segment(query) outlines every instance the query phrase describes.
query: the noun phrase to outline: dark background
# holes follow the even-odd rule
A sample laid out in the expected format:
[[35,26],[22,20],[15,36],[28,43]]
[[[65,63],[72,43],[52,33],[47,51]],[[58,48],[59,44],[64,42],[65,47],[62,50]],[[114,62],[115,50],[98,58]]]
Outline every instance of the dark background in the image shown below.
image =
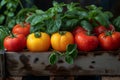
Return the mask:
[[[111,11],[114,15],[116,17],[120,15],[120,0],[56,0],[54,1],[67,3],[74,2],[79,2],[82,7],[92,4],[96,4],[94,5],[99,6],[103,7],[104,10]],[[32,0],[35,5],[39,8],[43,10],[47,10],[48,8],[52,7],[52,1],[54,0]]]
[[[111,11],[114,15],[114,17],[116,17],[120,15],[120,0],[56,0],[54,1],[68,3],[72,2],[76,2],[81,3],[79,4],[83,7],[91,4],[95,4],[95,5],[103,7],[104,10]],[[24,7],[31,7],[32,5],[36,5],[39,9],[46,10],[51,7],[52,7],[52,4],[53,0],[28,0],[32,3],[31,4],[27,4],[29,3],[25,0],[21,0],[22,4],[23,2]],[[0,11],[1,14],[5,9],[6,8],[2,8]],[[20,8],[16,9],[19,10],[19,9]]]

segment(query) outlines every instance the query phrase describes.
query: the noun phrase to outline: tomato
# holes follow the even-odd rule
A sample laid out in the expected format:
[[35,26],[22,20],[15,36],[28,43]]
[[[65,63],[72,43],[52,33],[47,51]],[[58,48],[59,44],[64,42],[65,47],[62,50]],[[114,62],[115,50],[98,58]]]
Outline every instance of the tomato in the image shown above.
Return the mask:
[[16,51],[14,52],[19,51],[20,51],[24,49],[26,46],[26,37],[22,34],[13,34],[11,37],[11,35],[6,37],[4,40],[4,46],[6,50],[7,48],[7,51]]
[[35,32],[37,33],[32,33],[28,35],[27,40],[27,46],[28,50],[35,52],[40,51],[48,51],[48,50],[50,47],[50,37],[47,33],[41,32]]
[[52,34],[51,39],[51,44],[53,49],[58,51],[62,52],[66,51],[66,48],[68,44],[74,44],[74,38],[71,32],[65,31],[61,31],[63,32],[59,32]]
[[108,30],[107,29],[107,28],[103,26],[99,26],[95,27],[93,31],[95,34],[97,36],[102,33]]
[[[105,33],[101,33],[98,38],[100,43],[100,46],[105,50],[115,50],[119,48],[120,46],[120,32],[114,32],[110,33],[112,32],[107,32],[107,34]],[[108,35],[108,33],[109,33],[109,34]]]
[[22,26],[22,24],[17,24],[13,27],[12,31],[13,33],[22,34],[26,36],[30,33],[30,24],[26,23],[25,22]]
[[82,33],[84,32],[80,32],[76,34],[75,37],[75,43],[76,43],[79,50],[84,51],[90,51],[95,50],[98,46],[99,42],[97,37],[95,36],[90,36],[89,34],[88,36],[86,32]]
[[83,27],[77,26],[74,30],[73,28],[72,34],[74,35],[78,33],[78,32],[82,32],[86,31]]

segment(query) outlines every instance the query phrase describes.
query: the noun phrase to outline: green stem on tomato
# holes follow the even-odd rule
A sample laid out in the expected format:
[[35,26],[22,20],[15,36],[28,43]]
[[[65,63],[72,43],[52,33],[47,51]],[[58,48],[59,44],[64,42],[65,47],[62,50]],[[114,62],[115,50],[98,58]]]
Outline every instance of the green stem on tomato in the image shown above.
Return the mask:
[[106,34],[106,36],[111,36],[113,32],[111,31],[107,31]]
[[60,31],[59,34],[62,35],[66,34],[66,31]]
[[90,36],[91,35],[91,31],[88,31],[87,34],[88,35]]
[[10,37],[13,38],[16,36],[10,31],[9,30]]
[[21,1],[19,0],[18,1],[22,9],[24,8]]
[[34,36],[37,38],[41,37],[41,33],[40,32],[36,32],[35,31]]
[[20,24],[23,28],[24,27],[24,23],[22,22],[20,22]]

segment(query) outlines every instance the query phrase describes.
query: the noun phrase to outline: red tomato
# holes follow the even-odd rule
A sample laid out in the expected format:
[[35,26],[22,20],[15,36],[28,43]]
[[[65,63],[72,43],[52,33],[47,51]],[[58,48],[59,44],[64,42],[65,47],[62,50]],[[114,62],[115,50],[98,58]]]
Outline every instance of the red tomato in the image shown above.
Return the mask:
[[73,35],[77,34],[78,32],[82,32],[87,31],[85,29],[79,26],[77,26],[72,32]]
[[81,33],[77,33],[75,36],[75,41],[77,45],[79,50],[84,51],[90,51],[95,50],[98,46],[99,42],[97,37],[95,36],[90,36],[85,33],[87,32],[82,33],[84,32],[79,32]]
[[100,46],[105,50],[115,50],[119,48],[120,48],[120,32],[113,32],[109,35],[106,35],[106,33],[101,33],[98,38],[100,43]]
[[7,51],[16,51],[14,52],[19,51],[20,51],[24,49],[26,46],[26,37],[22,34],[12,34],[15,36],[7,36],[4,40],[4,46],[6,50],[7,48]]
[[100,34],[106,31],[107,31],[106,27],[102,26],[98,26],[96,27],[95,27],[93,31],[95,34],[96,35],[98,36]]
[[30,24],[26,23],[22,24],[24,25],[19,24],[15,25],[12,30],[13,33],[22,34],[26,36],[30,33]]

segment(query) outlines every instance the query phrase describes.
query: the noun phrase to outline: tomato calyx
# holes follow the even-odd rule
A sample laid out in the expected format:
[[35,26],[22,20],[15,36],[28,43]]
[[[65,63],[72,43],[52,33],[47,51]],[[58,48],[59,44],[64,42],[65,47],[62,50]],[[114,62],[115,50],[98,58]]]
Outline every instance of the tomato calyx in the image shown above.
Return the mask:
[[92,32],[88,31],[85,33],[89,36],[92,34],[90,33]]
[[20,27],[25,27],[24,23],[22,22],[18,23],[22,26]]
[[11,38],[15,38],[16,37],[14,33],[13,35],[13,33],[9,31],[9,34]]
[[66,34],[66,31],[60,31],[59,34],[62,35]]
[[34,36],[37,38],[41,37],[41,33],[40,32],[36,32],[35,31]]
[[95,35],[90,32],[92,31],[88,31],[84,32],[80,32],[83,33],[88,36],[92,36]]
[[106,36],[111,36],[113,32],[114,31],[108,31],[106,32],[105,33]]
[[22,22],[20,22],[19,25],[24,28],[25,26],[26,28],[26,25],[30,24],[25,22],[26,23]]

